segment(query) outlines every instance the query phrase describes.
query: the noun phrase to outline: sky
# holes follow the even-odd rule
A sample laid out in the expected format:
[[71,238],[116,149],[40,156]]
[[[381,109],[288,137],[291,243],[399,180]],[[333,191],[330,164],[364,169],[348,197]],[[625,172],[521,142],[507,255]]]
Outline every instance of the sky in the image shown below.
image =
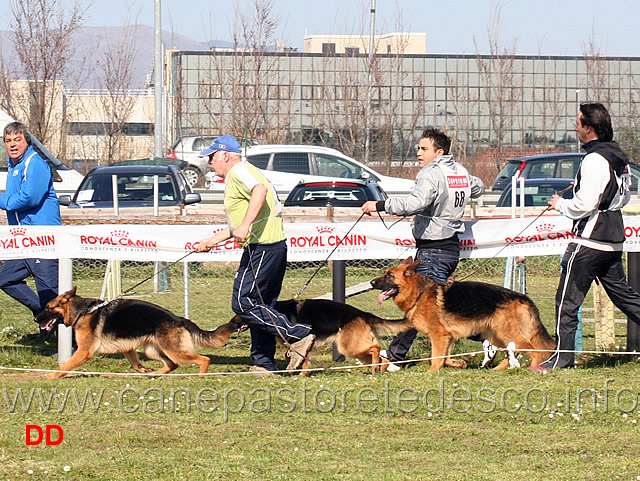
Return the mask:
[[[523,55],[583,55],[594,43],[601,56],[640,56],[640,43],[637,32],[640,21],[640,0],[376,0],[375,34],[398,31],[427,33],[427,54],[463,54],[488,53],[488,28],[498,10],[500,19],[499,44],[503,48],[515,47],[515,53]],[[275,37],[282,39],[285,45],[303,50],[304,35],[369,32],[371,0],[269,0],[272,5],[272,16],[277,22]],[[161,0],[163,29],[204,43],[212,38],[231,41],[238,10],[248,15],[254,0]],[[155,0],[79,0],[88,7],[85,26],[113,26],[138,23],[153,26]],[[0,0],[3,13],[0,17],[0,30],[9,30],[9,4],[18,0]],[[57,0],[70,5],[71,0]]]

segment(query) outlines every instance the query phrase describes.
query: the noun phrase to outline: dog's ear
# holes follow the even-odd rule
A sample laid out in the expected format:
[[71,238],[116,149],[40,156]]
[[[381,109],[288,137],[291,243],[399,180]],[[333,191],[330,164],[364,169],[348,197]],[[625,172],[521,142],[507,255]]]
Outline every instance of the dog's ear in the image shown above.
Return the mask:
[[63,296],[62,300],[67,301],[76,295],[77,286],[74,286],[72,289],[64,293]]
[[[409,264],[406,269],[404,273],[405,276],[412,276],[416,274],[417,272],[417,268],[420,262],[418,259],[417,261],[410,263]],[[411,259],[413,258],[408,258]]]
[[410,257],[408,257],[405,261],[404,260],[402,264],[406,264],[410,265],[414,263],[413,258],[411,255]]

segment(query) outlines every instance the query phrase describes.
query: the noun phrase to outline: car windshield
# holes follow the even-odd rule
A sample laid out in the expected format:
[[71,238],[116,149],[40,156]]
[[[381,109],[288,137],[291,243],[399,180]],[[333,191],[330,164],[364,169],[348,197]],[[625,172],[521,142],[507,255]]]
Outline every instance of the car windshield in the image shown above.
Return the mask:
[[[58,159],[40,142],[36,138],[32,136],[32,145],[35,151],[53,167],[58,170],[71,170]],[[8,155],[3,141],[0,145],[0,166],[3,170],[7,170],[8,166],[7,159]]]
[[[118,199],[119,202],[137,201],[153,201],[154,187],[154,176],[146,174],[116,174],[117,180],[116,184]],[[113,202],[113,186],[111,174],[99,174],[88,177],[76,195],[75,203],[100,202]],[[177,194],[170,176],[161,174],[158,178],[158,192],[160,201],[173,201],[177,199]]]
[[336,156],[321,154],[315,154],[316,166],[318,175],[333,177],[352,178],[361,178],[362,174],[362,169],[358,166]]
[[212,137],[199,137],[194,139],[192,147],[192,151],[196,152],[200,152],[206,149],[213,141],[217,137],[213,136],[210,136]]

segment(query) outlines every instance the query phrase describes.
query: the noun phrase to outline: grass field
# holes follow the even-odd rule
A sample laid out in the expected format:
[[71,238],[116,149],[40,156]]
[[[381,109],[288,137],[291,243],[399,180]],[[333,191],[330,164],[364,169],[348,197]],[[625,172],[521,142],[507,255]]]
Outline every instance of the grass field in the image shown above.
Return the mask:
[[[116,375],[130,372],[126,360],[120,355],[98,356],[82,368],[112,376],[76,376],[54,381],[43,380],[37,372],[0,370],[0,479],[220,480],[478,480],[515,479],[554,480],[639,480],[640,367],[636,357],[580,356],[579,368],[542,375],[519,369],[496,372],[478,369],[482,356],[465,356],[470,366],[467,370],[446,369],[429,375],[429,362],[418,362],[399,372],[373,375],[363,368],[317,372],[307,378],[292,376],[257,377],[245,374],[250,365],[248,333],[237,335],[222,349],[200,352],[212,358],[211,374],[200,378],[192,365],[179,368],[179,376],[146,378]],[[31,319],[4,298],[0,298],[0,363],[1,367],[56,369],[55,342],[37,345],[28,334],[35,332]],[[196,320],[202,327],[211,328],[225,321],[230,314],[228,302],[213,303],[205,297],[212,292],[230,292],[227,278],[194,285],[192,294],[211,304],[210,317]],[[550,331],[556,275],[530,275],[527,292],[535,300]],[[58,426],[64,434],[60,445],[27,445],[27,425]],[[348,299],[352,304],[385,316],[398,316],[398,310],[389,302],[376,309],[376,292],[370,292]],[[282,297],[294,295],[308,275],[310,271],[290,273]],[[421,336],[409,353],[412,358],[428,357],[431,347]],[[180,295],[149,295],[154,301],[178,310]],[[350,269],[348,285],[373,277],[370,270]],[[584,325],[584,349],[594,349],[593,323]],[[334,366],[329,348],[313,355],[321,366]],[[478,351],[480,344],[462,340],[456,346],[457,353]],[[326,292],[326,278],[309,288],[308,298]],[[79,279],[78,284],[85,290],[95,289],[101,282]],[[624,346],[625,325],[617,326],[617,344]],[[279,364],[285,366],[284,350],[278,350]],[[51,440],[58,442],[59,431],[53,427]],[[501,284],[499,276],[485,279]],[[30,439],[36,438],[37,430],[31,428]],[[351,360],[337,366],[351,366]]]

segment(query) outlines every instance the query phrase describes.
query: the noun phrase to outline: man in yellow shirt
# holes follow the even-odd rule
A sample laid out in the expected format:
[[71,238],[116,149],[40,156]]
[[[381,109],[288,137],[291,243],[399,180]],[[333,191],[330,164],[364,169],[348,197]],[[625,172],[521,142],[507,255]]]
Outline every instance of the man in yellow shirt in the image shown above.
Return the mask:
[[225,179],[224,207],[228,222],[228,227],[212,236],[201,240],[197,252],[210,251],[215,245],[233,237],[244,249],[233,287],[232,309],[250,328],[252,341],[251,354],[255,364],[251,371],[278,371],[274,360],[276,335],[290,346],[288,371],[298,369],[313,346],[316,337],[310,333],[311,326],[300,323],[292,323],[274,308],[281,289],[286,269],[287,247],[282,218],[282,208],[275,191],[259,169],[248,163],[242,161],[239,143],[230,135],[224,135],[215,139],[209,147],[199,154],[209,156],[209,165],[216,175]]

